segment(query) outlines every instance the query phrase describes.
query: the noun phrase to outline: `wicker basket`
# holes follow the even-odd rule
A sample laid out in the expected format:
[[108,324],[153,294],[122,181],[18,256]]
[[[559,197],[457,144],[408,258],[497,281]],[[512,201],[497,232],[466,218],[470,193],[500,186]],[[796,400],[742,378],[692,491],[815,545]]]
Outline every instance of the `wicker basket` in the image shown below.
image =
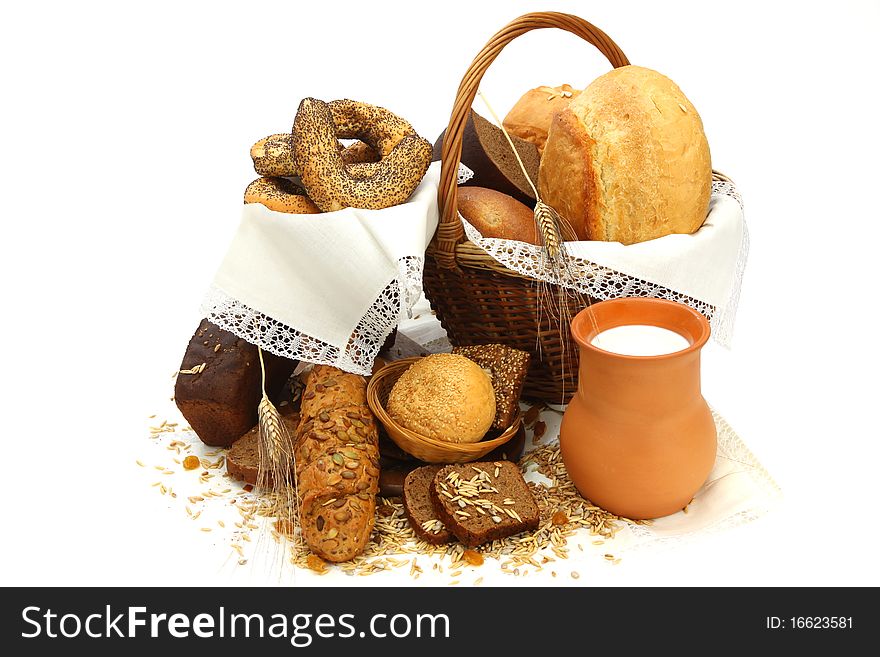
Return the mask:
[[[566,30],[593,44],[616,67],[627,65],[628,60],[618,46],[598,28],[576,16],[552,12],[538,12],[519,17],[493,36],[471,64],[460,84],[442,147],[442,162],[438,196],[440,211],[440,223],[433,242],[427,252],[424,275],[424,290],[453,345],[500,343],[534,354],[522,396],[558,404],[567,402],[577,388],[577,349],[568,332],[549,319],[540,322],[536,314],[538,291],[535,281],[505,267],[466,239],[457,210],[457,169],[461,154],[464,127],[483,75],[502,49],[515,38],[534,29],[555,28]],[[580,310],[572,301],[569,309],[572,317]]]
[[488,454],[498,447],[508,442],[517,434],[522,418],[518,413],[511,425],[499,435],[487,437],[477,443],[450,443],[429,438],[407,429],[396,423],[385,410],[388,396],[397,380],[420,357],[413,357],[395,361],[383,367],[371,377],[367,390],[367,403],[374,414],[384,426],[391,439],[403,450],[421,460],[431,463],[458,463],[474,461]]

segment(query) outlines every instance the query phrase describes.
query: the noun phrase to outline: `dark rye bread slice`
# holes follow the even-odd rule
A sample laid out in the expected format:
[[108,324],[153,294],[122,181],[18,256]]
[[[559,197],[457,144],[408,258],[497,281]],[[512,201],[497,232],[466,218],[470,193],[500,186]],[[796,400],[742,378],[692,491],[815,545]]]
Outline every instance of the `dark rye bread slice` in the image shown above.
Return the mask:
[[[259,452],[259,426],[257,425],[232,444],[226,456],[226,467],[229,474],[250,484],[256,485],[258,477],[260,459]],[[288,451],[292,453],[294,436],[299,420],[298,413],[282,414],[281,419],[289,437]]]
[[[535,205],[534,191],[525,176],[505,136],[500,128],[471,110],[463,132],[461,162],[474,172],[474,176],[462,185],[489,188],[509,195],[531,208]],[[511,135],[512,140],[533,182],[537,184],[540,161],[539,151],[534,144]],[[442,146],[445,135],[445,129],[434,143],[433,160],[437,161],[441,159]]]
[[[257,422],[257,408],[262,395],[260,366],[257,347],[204,319],[194,333],[184,354],[176,380],[174,398],[176,405],[200,439],[207,445],[228,447],[252,428]],[[270,399],[276,402],[297,362],[263,351],[266,368],[266,390]]]
[[[403,502],[405,513],[414,532],[419,538],[433,545],[440,545],[452,541],[452,535],[445,527],[437,515],[432,501],[430,491],[436,474],[444,465],[428,465],[414,469],[406,476],[403,488]],[[428,522],[432,523],[427,529],[424,525]]]
[[496,416],[491,427],[504,430],[510,426],[519,410],[519,400],[531,358],[531,354],[500,344],[489,344],[489,345],[455,346],[451,353],[462,355],[473,361],[482,368],[490,372],[496,404]]
[[438,471],[431,487],[431,496],[436,514],[451,533],[464,545],[472,547],[538,528],[540,518],[540,511],[522,475],[518,465],[508,461],[496,461],[459,464],[445,466]]

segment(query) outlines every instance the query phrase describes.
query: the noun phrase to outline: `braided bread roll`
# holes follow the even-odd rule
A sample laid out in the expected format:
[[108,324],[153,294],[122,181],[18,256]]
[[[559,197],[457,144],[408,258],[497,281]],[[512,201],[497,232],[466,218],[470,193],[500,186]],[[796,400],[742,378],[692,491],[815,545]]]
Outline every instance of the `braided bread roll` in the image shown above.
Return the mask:
[[379,474],[378,432],[375,420],[366,403],[366,383],[363,377],[346,373],[334,367],[318,365],[308,376],[302,400],[300,420],[295,441],[296,474],[300,499],[303,537],[313,552],[326,560],[336,562],[347,561],[362,552],[370,538],[374,523]]

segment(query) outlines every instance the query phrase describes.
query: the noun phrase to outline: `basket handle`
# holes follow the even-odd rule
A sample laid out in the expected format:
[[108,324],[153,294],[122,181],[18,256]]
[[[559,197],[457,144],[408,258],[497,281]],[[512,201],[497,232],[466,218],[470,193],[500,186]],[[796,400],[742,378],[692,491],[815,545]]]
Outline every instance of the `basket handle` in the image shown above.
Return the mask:
[[439,225],[434,239],[435,257],[439,266],[448,269],[455,269],[455,246],[464,241],[464,231],[457,212],[457,180],[458,164],[461,156],[464,127],[483,76],[504,47],[519,36],[535,29],[556,28],[575,34],[596,47],[615,68],[629,64],[628,59],[617,45],[602,31],[588,22],[574,15],[556,12],[537,12],[526,14],[512,21],[493,36],[472,62],[465,74],[459,87],[442,146],[441,156],[442,160],[438,194],[440,216]]

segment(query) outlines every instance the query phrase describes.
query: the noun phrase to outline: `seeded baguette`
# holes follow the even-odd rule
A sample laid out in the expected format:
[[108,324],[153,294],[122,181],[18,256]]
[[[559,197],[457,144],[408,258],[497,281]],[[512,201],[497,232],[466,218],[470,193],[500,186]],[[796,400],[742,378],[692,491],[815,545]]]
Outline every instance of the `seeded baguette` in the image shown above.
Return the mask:
[[366,399],[366,385],[362,377],[345,373],[338,369],[333,367],[318,365],[309,373],[303,393],[300,411],[301,427],[305,427],[310,421],[314,421],[322,411],[329,411],[353,406],[367,408]]
[[305,423],[300,430],[300,438],[296,443],[295,455],[299,474],[305,466],[324,455],[336,452],[345,453],[365,454],[372,460],[378,462],[379,453],[377,443],[372,441],[372,436],[377,435],[377,428],[375,420],[368,408],[358,405],[353,405],[340,408],[321,411],[318,417]]
[[340,562],[349,560],[361,553],[369,540],[374,525],[379,479],[378,433],[375,420],[366,404],[366,383],[363,377],[346,373],[334,367],[316,366],[309,374],[305,386],[294,448],[303,537],[313,553],[329,561]]

